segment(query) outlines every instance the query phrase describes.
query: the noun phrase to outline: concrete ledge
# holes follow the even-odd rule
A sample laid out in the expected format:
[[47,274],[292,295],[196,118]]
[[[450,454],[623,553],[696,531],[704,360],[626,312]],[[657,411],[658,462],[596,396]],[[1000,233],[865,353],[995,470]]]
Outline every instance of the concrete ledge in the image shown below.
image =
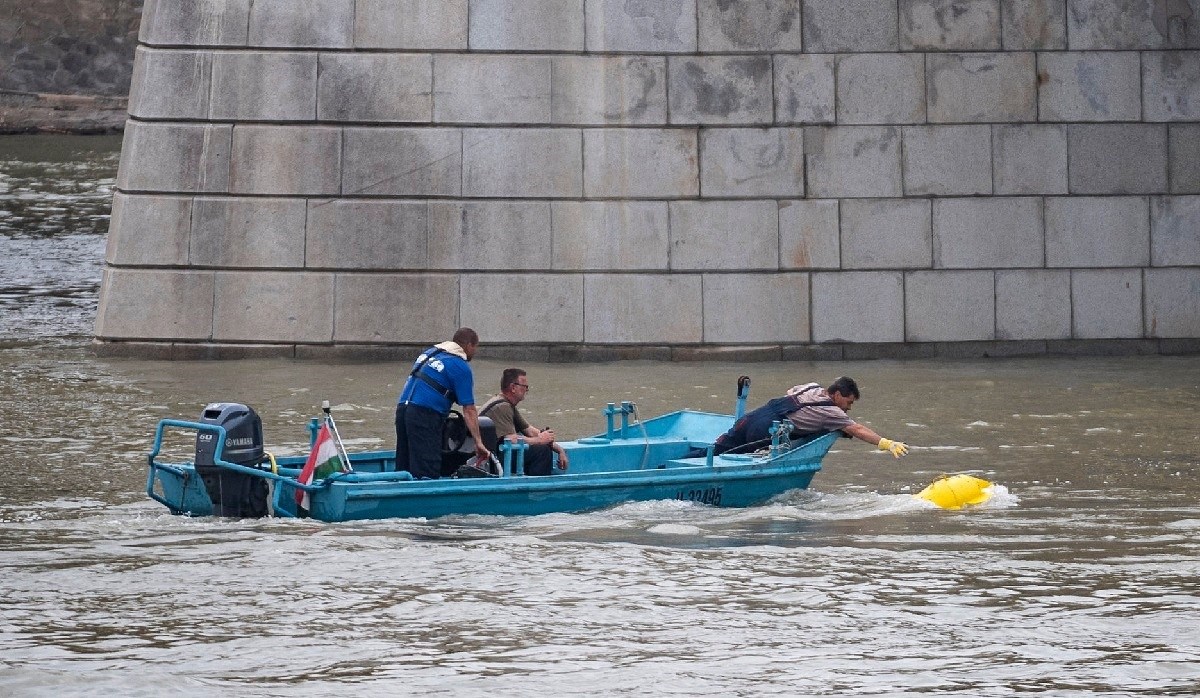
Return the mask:
[[91,349],[96,356],[107,358],[136,358],[146,360],[184,361],[201,360],[230,360],[276,358],[294,358],[297,353],[297,345],[285,344],[240,344],[125,342],[118,342],[97,340],[93,342]]
[[1102,340],[1082,339],[1072,340],[1047,340],[1047,355],[1090,356],[1131,356],[1152,355],[1160,353],[1160,346],[1158,341],[1151,339],[1108,339]]
[[316,344],[312,345],[298,345],[294,346],[296,359],[305,360],[359,362],[380,362],[397,363],[401,367],[410,365],[421,352],[427,349],[429,345],[366,345],[348,344],[326,345]]
[[[1084,340],[1052,340],[971,342],[827,344],[710,347],[650,345],[490,345],[484,340],[477,355],[479,359],[560,363],[604,363],[622,361],[668,361],[774,362],[953,359],[1008,358],[1043,356],[1200,356],[1200,339]],[[134,358],[146,360],[230,360],[256,358],[291,358],[316,361],[351,361],[408,363],[429,345],[315,344],[229,344],[95,340],[89,349],[94,355],[105,358]]]
[[85,135],[114,134],[123,130],[127,116],[128,99],[122,98],[47,94],[0,90],[0,135],[31,133],[69,133]]
[[672,347],[663,345],[635,345],[631,346],[594,344],[592,345],[567,345],[550,347],[548,361],[554,363],[590,363],[632,360],[670,361],[672,357]]
[[785,361],[838,361],[846,359],[845,351],[846,345],[831,345],[812,344],[808,345],[785,345],[780,348],[780,360]]
[[943,342],[932,344],[933,358],[972,359],[1008,357],[1017,357],[1040,356],[1046,353],[1045,342],[1040,340],[1022,341]]
[[878,343],[868,343],[864,344],[849,344],[835,345],[841,347],[844,359],[848,361],[872,359],[897,360],[910,359],[927,359],[936,357],[936,346],[932,344]]
[[727,347],[675,347],[672,351],[672,360],[681,362],[712,361],[765,362],[782,360],[781,347],[777,346],[731,346]]
[[[496,361],[507,361],[516,363],[529,362],[547,363],[551,362],[550,355],[550,347],[543,345],[510,345],[488,346],[485,339],[478,351],[478,358]],[[490,394],[492,386],[488,385],[477,392],[477,402],[481,402],[479,392]],[[413,352],[410,359],[415,358],[417,352]]]
[[1191,355],[1200,354],[1200,339],[1196,338],[1187,338],[1185,339],[1163,339],[1159,340],[1159,353],[1165,355]]

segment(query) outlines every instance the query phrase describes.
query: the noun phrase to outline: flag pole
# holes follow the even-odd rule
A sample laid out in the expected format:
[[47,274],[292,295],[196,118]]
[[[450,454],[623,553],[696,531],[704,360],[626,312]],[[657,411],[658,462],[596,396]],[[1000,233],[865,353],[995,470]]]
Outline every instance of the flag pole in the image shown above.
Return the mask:
[[328,400],[322,401],[322,409],[332,429],[336,443],[340,451],[340,456],[343,458],[344,472],[352,472],[353,470],[351,463],[331,413],[330,405]]

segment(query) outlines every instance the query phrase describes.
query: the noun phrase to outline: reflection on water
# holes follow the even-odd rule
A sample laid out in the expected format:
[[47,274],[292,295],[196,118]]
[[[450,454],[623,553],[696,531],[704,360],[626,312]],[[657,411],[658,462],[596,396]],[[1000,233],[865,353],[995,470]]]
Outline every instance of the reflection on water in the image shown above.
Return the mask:
[[[1175,357],[986,361],[530,365],[529,417],[571,438],[603,430],[603,403],[633,399],[645,416],[681,407],[729,411],[738,374],[751,374],[756,403],[801,380],[855,376],[864,392],[851,415],[914,447],[901,461],[852,440],[839,441],[809,491],[788,493],[765,507],[720,510],[684,502],[637,503],[585,514],[319,524],[308,521],[229,521],[172,517],[144,497],[145,461],[154,425],[162,417],[194,418],[210,400],[246,401],[262,414],[267,440],[276,454],[303,452],[306,420],[329,398],[344,435],[367,449],[392,443],[391,409],[403,370],[380,363],[322,364],[275,360],[210,363],[95,359],[87,350],[105,226],[89,216],[103,215],[115,162],[115,142],[90,149],[50,138],[41,150],[0,138],[5,187],[72,192],[65,161],[96,163],[76,180],[78,208],[0,203],[22,225],[2,229],[4,339],[0,347],[0,450],[0,695],[511,695],[679,694],[684,695],[1189,695],[1200,691],[1200,505],[1194,493],[1200,454],[1195,418],[1200,398],[1200,360]],[[940,511],[910,495],[946,471],[971,473],[1000,483],[1000,494],[982,508]],[[479,384],[490,389],[506,364],[485,357],[474,363]],[[56,148],[78,156],[50,157]]]
[[0,136],[0,342],[88,335],[95,318],[109,213],[120,144],[119,137]]

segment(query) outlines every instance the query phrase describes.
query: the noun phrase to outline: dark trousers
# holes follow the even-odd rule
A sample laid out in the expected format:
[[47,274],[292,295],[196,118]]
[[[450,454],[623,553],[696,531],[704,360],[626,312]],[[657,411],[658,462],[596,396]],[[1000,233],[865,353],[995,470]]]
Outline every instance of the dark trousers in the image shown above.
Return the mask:
[[396,469],[408,471],[417,479],[439,479],[441,471],[442,431],[446,416],[423,406],[399,404],[396,410],[395,424],[397,437],[396,456]]
[[772,399],[766,404],[746,414],[734,424],[732,428],[717,439],[714,445],[714,454],[720,454],[744,445],[769,438],[771,424],[775,421],[783,421],[794,408],[794,402],[785,397]]
[[[529,445],[524,454],[524,474],[530,476],[546,476],[552,474],[553,460],[553,449],[548,445],[541,444],[537,445]],[[518,455],[515,450],[512,455],[512,463],[511,468],[514,475],[516,472],[516,460]]]

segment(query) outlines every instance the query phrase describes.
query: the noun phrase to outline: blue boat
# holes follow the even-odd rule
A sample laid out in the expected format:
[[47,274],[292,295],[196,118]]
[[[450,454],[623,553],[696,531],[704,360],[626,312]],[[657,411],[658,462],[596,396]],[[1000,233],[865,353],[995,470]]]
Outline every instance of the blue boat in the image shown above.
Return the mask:
[[[569,458],[569,469],[546,476],[523,476],[524,443],[504,444],[498,477],[464,466],[482,476],[416,480],[406,471],[396,471],[394,451],[342,452],[352,468],[304,484],[299,480],[305,457],[275,458],[261,448],[261,424],[250,408],[230,402],[206,406],[202,421],[161,420],[157,426],[147,480],[146,493],[174,513],[192,516],[305,516],[328,522],[397,518],[431,518],[449,515],[528,515],[595,510],[627,502],[655,500],[683,500],[727,508],[758,505],[786,491],[807,488],[839,431],[791,439],[790,424],[777,424],[769,440],[753,445],[754,450],[713,455],[713,443],[743,412],[750,380],[740,379],[734,416],[684,409],[641,421],[632,402],[610,403],[605,410],[606,431],[561,444]],[[169,464],[160,460],[165,430],[196,431],[196,461]],[[470,440],[449,446],[442,459],[463,463],[474,450]],[[308,427],[314,442],[320,422],[315,418]],[[307,511],[296,503],[307,492]]]

